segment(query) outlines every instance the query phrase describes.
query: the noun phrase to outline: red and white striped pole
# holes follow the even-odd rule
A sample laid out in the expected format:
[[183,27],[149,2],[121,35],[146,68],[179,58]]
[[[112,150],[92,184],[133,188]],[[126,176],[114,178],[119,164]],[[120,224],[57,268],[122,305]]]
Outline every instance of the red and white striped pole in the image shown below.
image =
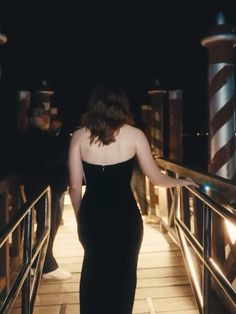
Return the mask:
[[[210,172],[229,180],[234,181],[236,177],[236,167],[235,130],[235,104],[234,59],[234,48],[236,40],[235,28],[225,23],[225,18],[223,14],[219,13],[216,20],[216,24],[209,27],[208,36],[202,39],[202,45],[208,48],[209,54],[209,67],[208,71],[209,91],[209,161],[208,168]],[[212,254],[217,263],[220,265],[225,261],[225,248],[226,244],[224,235],[225,231],[224,220],[215,213],[212,217]],[[213,197],[215,192],[211,192]]]
[[234,31],[235,28],[225,23],[225,18],[223,14],[219,13],[216,20],[216,24],[209,27],[208,36],[202,39],[202,45],[208,49],[209,53],[209,67],[208,71],[209,93],[209,164],[208,166],[209,172],[213,173],[221,177],[231,180],[235,177],[236,172],[235,147],[235,105],[234,58],[234,53],[233,49],[236,42],[236,35]]

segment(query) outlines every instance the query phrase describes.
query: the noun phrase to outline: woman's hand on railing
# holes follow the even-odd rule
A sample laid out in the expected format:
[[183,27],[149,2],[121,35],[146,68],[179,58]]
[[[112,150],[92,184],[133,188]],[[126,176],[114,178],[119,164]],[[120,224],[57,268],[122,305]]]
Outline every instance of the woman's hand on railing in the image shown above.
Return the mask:
[[179,186],[192,186],[198,188],[199,188],[199,185],[194,181],[190,178],[185,178],[187,179],[177,179],[179,182],[180,183]]

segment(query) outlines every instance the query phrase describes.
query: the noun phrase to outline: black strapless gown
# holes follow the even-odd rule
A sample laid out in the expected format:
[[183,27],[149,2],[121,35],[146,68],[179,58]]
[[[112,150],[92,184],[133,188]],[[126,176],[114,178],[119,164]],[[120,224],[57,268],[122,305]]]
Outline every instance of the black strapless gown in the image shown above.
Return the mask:
[[130,183],[134,161],[134,157],[126,161],[111,165],[103,166],[88,163],[83,161],[84,170],[86,181],[86,190],[82,200],[78,215],[78,231],[79,239],[83,246],[84,250],[84,255],[80,283],[80,314],[131,314],[134,301],[136,285],[136,274],[138,257],[143,235],[143,227],[142,218],[131,190]]

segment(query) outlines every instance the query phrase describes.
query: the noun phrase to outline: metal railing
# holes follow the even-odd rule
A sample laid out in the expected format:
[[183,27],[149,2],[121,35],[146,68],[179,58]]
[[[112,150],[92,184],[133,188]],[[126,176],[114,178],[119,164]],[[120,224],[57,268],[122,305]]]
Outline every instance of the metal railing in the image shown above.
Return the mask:
[[[156,159],[157,164],[171,175],[178,177],[187,177],[191,178],[200,185],[199,189],[188,187],[169,189],[164,191],[168,194],[164,199],[165,204],[168,209],[164,218],[159,211],[159,218],[162,224],[167,231],[172,231],[172,236],[174,230],[181,248],[199,312],[205,314],[216,313],[236,313],[236,307],[236,212],[234,208],[236,192],[236,186],[226,180],[210,174],[202,173],[162,159]],[[164,190],[157,192],[159,198],[158,201],[161,205],[163,201]],[[226,224],[231,224],[231,230]]]
[[[39,285],[49,237],[50,232],[51,208],[51,194],[50,189],[48,186],[36,197],[28,202],[24,203],[14,216],[5,227],[0,230],[0,249],[8,242],[16,228],[23,224],[22,234],[23,242],[23,253],[21,265],[18,265],[17,273],[13,281],[7,289],[6,294],[1,300],[0,307],[0,313],[10,313],[16,301],[18,301],[21,293],[21,313],[24,314],[33,313],[33,308],[37,292]],[[45,199],[45,222],[44,227],[41,231],[39,237],[33,242],[32,238],[33,232],[33,228],[32,215],[35,205],[43,196]],[[35,261],[36,265],[34,276],[31,276],[31,267]]]

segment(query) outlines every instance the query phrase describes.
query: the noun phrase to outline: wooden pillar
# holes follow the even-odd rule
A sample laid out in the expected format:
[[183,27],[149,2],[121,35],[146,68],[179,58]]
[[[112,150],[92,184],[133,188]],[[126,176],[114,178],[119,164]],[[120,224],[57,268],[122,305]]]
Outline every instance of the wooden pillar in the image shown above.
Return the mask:
[[26,129],[28,125],[29,121],[28,116],[28,111],[30,104],[30,92],[28,91],[18,91],[17,94],[17,128],[19,133],[23,133]]
[[[0,33],[0,45],[3,45],[7,42],[7,38],[4,34]],[[0,82],[1,80],[2,72],[1,65],[0,66]]]
[[168,123],[169,145],[169,150],[168,148],[169,155],[169,159],[180,163],[182,162],[182,90],[171,90],[173,91],[169,91],[168,112]]
[[145,126],[145,131],[144,131],[146,136],[148,140],[150,145],[151,145],[151,123],[152,115],[151,117],[152,111],[151,106],[148,104],[144,104],[141,106],[141,110],[142,120]]
[[152,139],[151,142],[151,147],[154,154],[159,157],[163,157],[165,155],[164,152],[164,128],[163,124],[164,118],[164,96],[168,93],[164,90],[160,90],[157,89],[148,91],[150,98],[150,103],[152,111],[151,130]]
[[[152,130],[151,126],[152,116],[152,110],[150,105],[142,105],[141,107],[142,115],[142,119],[145,125],[145,135],[146,135],[150,145],[151,147],[152,135]],[[149,180],[148,178],[145,179],[146,195],[148,206],[148,215],[151,216],[155,215],[155,208],[156,198],[154,188],[152,184]]]
[[[172,90],[168,92],[168,110],[167,125],[166,130],[168,141],[168,159],[172,160],[175,162],[182,163],[182,90]],[[166,190],[167,196],[168,225],[171,227],[174,227],[174,216],[176,197],[171,197],[170,190]],[[183,202],[181,206],[182,214],[185,218],[184,222],[186,223],[186,219],[189,214],[188,208],[189,207],[185,206],[186,202]],[[187,202],[188,197],[188,193],[185,191],[181,191],[182,196],[181,199]],[[175,196],[174,189],[172,191]]]
[[[157,89],[153,89],[148,91],[149,97],[149,101],[151,109],[150,133],[150,144],[152,152],[155,157],[164,157],[164,133],[163,129],[164,111],[164,98],[166,94],[166,90]],[[158,188],[155,189],[151,182],[147,179],[147,184],[148,188],[150,203],[150,215],[154,217],[160,217],[159,194]]]

